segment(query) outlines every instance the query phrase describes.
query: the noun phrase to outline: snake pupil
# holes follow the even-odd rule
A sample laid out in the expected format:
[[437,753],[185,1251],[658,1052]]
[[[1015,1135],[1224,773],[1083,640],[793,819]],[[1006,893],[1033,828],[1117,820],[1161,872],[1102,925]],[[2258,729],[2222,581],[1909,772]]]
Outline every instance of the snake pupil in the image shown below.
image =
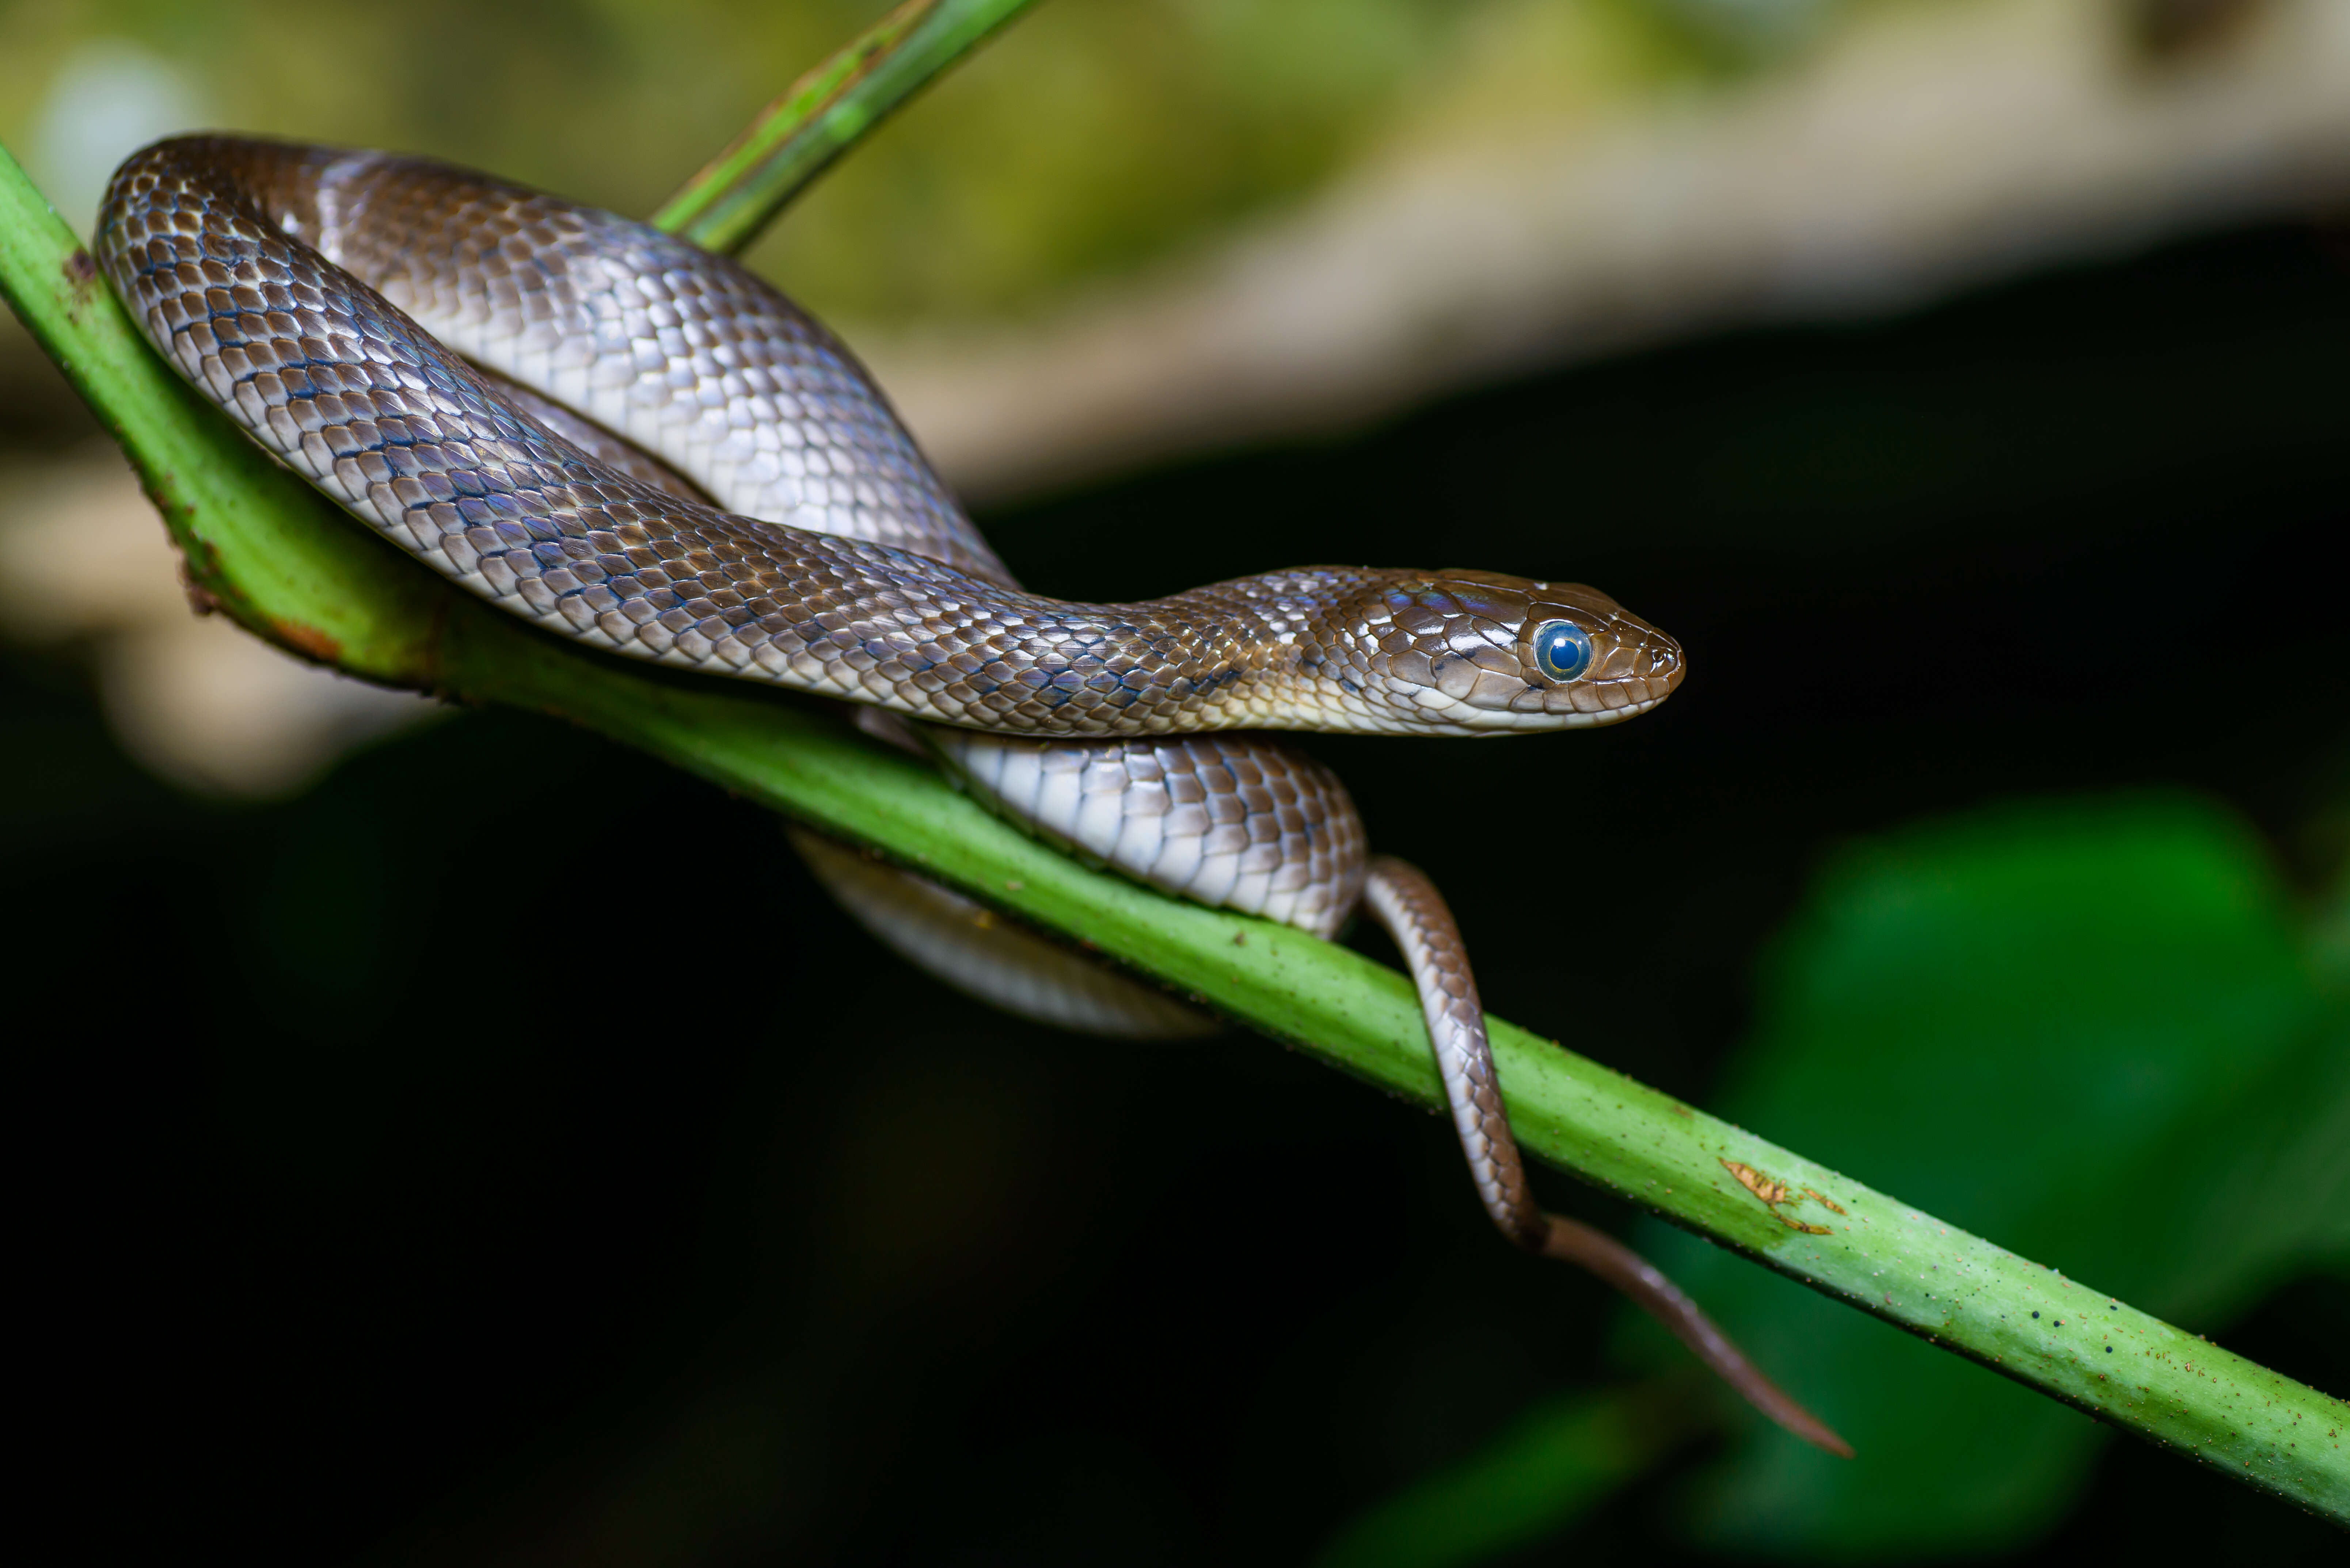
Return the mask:
[[1537,665],[1546,677],[1564,684],[1586,673],[1593,660],[1594,650],[1588,635],[1572,621],[1557,620],[1538,628],[1533,640]]

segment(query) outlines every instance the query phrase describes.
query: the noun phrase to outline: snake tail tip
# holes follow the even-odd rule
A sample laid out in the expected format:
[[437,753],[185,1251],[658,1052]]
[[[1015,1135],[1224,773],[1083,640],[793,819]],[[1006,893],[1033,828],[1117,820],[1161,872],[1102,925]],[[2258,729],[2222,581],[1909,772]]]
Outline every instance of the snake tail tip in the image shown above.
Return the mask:
[[1851,1459],[1856,1457],[1855,1448],[1835,1431],[1806,1415],[1804,1422],[1800,1425],[1783,1420],[1778,1423],[1792,1434],[1814,1447],[1839,1459]]

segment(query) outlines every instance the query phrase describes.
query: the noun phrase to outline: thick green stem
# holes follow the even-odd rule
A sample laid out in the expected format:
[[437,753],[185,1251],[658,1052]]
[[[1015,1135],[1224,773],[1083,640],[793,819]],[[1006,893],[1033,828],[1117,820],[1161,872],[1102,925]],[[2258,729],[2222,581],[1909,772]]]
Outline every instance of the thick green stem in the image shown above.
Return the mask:
[[712,250],[733,254],[747,245],[797,192],[896,109],[1035,0],[910,0],[802,78],[657,212],[651,223]]
[[[366,532],[266,460],[149,351],[62,223],[0,150],[0,290],[130,453],[186,557],[192,578],[236,620],[295,652],[369,680],[563,715],[847,839],[868,845],[1155,976],[1230,1016],[1417,1104],[1440,1104],[1418,1004],[1405,978],[1353,952],[1279,925],[1184,904],[1079,866],[1012,830],[912,760],[863,742],[849,728],[764,688],[664,673],[556,640],[461,592]],[[2350,1406],[2262,1368],[1503,1022],[1492,1036],[1513,1122],[1529,1152],[1672,1220],[2049,1395],[2314,1510],[2350,1521]]]

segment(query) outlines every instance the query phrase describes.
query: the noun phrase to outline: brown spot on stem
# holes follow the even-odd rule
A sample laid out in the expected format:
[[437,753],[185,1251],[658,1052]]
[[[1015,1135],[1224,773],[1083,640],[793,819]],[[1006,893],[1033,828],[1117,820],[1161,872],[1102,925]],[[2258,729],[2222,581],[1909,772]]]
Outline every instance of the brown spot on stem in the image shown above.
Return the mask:
[[1816,1190],[1807,1187],[1802,1189],[1805,1195],[1840,1215],[1844,1215],[1848,1212],[1842,1205]]
[[339,660],[340,642],[324,631],[303,623],[284,619],[275,619],[270,626],[276,639],[295,652],[323,664],[334,664]]
[[95,262],[85,248],[77,247],[61,264],[61,270],[78,291],[86,294],[98,276],[98,270]]
[[1749,1165],[1722,1158],[1720,1163],[1751,1192],[1767,1205],[1773,1206],[1789,1201],[1794,1194],[1785,1184],[1770,1178]]
[[1814,1235],[1831,1234],[1830,1228],[1799,1220],[1781,1211],[1780,1206],[1800,1200],[1800,1197],[1808,1196],[1840,1213],[1846,1212],[1840,1206],[1808,1189],[1799,1190],[1742,1162],[1722,1158],[1718,1161],[1744,1187],[1765,1205],[1773,1217],[1790,1229]]
[[183,555],[177,563],[180,582],[192,612],[198,617],[209,616],[219,611],[222,606],[219,597],[193,577]]

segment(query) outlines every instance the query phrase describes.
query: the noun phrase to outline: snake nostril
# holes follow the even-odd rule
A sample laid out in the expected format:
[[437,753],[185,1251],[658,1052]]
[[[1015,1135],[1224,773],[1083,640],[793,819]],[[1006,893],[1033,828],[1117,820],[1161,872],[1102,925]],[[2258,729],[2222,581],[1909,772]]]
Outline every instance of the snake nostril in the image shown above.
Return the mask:
[[1669,680],[1677,679],[1683,667],[1683,651],[1675,640],[1660,635],[1652,635],[1642,639],[1636,654],[1636,668],[1638,672],[1651,679]]

